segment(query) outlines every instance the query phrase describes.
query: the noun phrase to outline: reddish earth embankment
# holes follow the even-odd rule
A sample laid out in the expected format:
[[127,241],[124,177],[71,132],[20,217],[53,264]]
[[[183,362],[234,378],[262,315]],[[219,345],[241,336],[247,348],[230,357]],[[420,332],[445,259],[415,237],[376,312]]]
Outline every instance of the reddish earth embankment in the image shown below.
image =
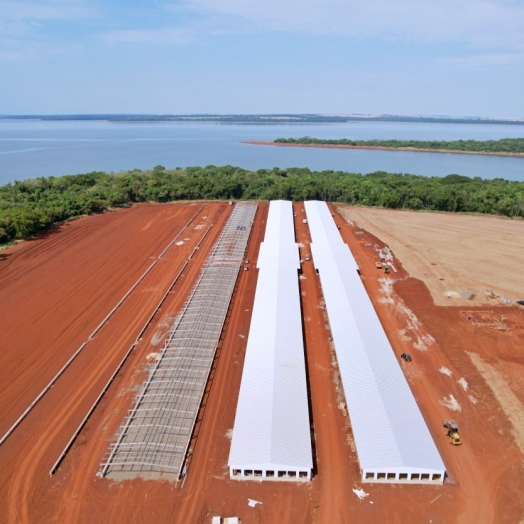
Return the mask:
[[394,151],[417,152],[442,153],[463,154],[488,155],[501,156],[524,157],[524,153],[495,152],[483,151],[469,151],[425,148],[403,147],[370,146],[360,145],[324,144],[283,143],[267,141],[247,141],[242,143],[253,145],[288,147],[328,148],[335,149],[356,149],[379,150]]

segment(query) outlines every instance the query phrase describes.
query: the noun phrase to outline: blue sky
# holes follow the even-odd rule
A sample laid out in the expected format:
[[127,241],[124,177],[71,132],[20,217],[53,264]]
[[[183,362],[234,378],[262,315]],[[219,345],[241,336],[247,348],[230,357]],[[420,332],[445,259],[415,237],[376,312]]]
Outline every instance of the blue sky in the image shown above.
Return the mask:
[[508,117],[524,117],[524,0],[188,0],[167,2],[156,0],[0,0],[0,114],[113,113],[376,113]]

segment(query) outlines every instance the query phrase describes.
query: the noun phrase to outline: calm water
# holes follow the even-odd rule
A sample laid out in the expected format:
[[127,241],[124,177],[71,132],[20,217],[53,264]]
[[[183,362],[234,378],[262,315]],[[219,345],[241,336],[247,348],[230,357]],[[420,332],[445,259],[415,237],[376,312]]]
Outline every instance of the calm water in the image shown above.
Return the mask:
[[524,137],[524,126],[391,123],[382,122],[312,125],[278,125],[264,126],[242,125],[222,125],[202,123],[147,123],[143,124],[98,122],[13,121],[0,121],[0,184],[19,179],[45,176],[83,173],[96,170],[107,171],[129,170],[134,168],[149,169],[160,163],[168,168],[228,164],[250,169],[281,167],[308,167],[313,170],[329,169],[365,173],[379,170],[437,176],[444,176],[451,173],[488,178],[501,178],[524,181],[524,158],[466,155],[378,151],[266,147],[240,143],[251,140],[273,140],[279,137],[300,137],[305,135],[322,138],[383,139],[491,139]]

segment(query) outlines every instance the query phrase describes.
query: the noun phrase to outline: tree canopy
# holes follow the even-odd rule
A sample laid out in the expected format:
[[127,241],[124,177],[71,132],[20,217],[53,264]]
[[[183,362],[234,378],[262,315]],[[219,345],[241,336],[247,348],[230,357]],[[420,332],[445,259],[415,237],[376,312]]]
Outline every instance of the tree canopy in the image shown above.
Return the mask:
[[338,171],[313,172],[306,168],[246,170],[231,166],[190,167],[184,170],[168,170],[160,165],[149,171],[135,170],[118,174],[99,172],[69,176],[41,178],[14,182],[0,187],[0,244],[33,236],[62,221],[83,215],[102,212],[111,208],[127,206],[140,202],[164,202],[201,199],[212,200],[245,199],[260,200],[284,199],[298,201],[313,199],[367,206],[379,206],[389,208],[496,214],[511,217],[524,217],[524,183],[500,179],[488,180],[452,174],[442,178],[380,172],[365,175]]
[[320,139],[305,136],[301,138],[279,138],[274,141],[276,143],[288,144],[321,145],[332,145],[362,147],[381,147],[395,149],[402,148],[451,151],[499,153],[513,154],[518,153],[524,153],[524,138],[519,138],[481,141],[473,140],[438,141],[402,140],[362,140],[340,139]]

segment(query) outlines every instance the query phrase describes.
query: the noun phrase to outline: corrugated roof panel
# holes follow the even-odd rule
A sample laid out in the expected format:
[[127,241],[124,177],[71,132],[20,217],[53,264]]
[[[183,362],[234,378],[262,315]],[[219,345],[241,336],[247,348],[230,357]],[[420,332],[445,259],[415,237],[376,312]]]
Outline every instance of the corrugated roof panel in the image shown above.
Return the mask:
[[370,299],[357,272],[357,264],[348,246],[343,242],[325,202],[309,201],[305,205],[313,243],[311,247],[315,267],[319,272],[331,328],[359,460],[362,471],[442,473],[442,481],[445,467]]
[[297,471],[306,472],[310,478],[312,466],[312,455],[300,302],[297,270],[300,266],[298,247],[295,241],[291,201],[272,201],[270,206],[264,241],[261,245],[257,265],[259,272],[242,378],[229,458],[230,471],[241,470],[240,478],[244,478],[243,471],[252,469]]

